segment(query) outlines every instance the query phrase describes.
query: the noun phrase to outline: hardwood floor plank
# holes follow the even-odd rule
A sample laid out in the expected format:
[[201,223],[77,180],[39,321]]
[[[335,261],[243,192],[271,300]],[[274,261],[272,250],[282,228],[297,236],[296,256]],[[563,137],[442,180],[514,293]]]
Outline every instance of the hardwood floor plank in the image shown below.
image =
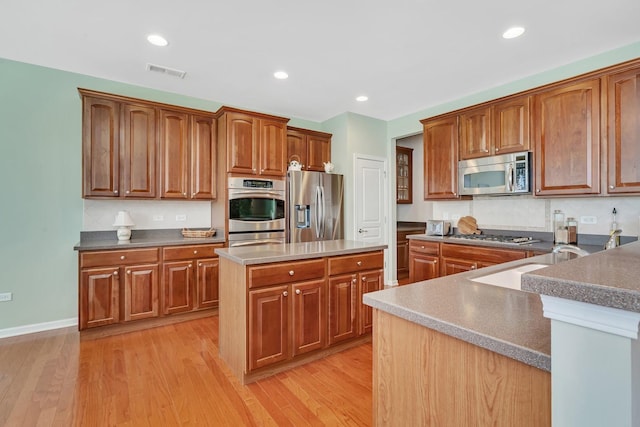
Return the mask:
[[0,426],[175,426],[371,426],[371,380],[372,346],[368,343],[253,383],[247,386],[241,384],[218,354],[218,317],[213,316],[149,329],[83,339],[77,331],[70,329],[0,340]]

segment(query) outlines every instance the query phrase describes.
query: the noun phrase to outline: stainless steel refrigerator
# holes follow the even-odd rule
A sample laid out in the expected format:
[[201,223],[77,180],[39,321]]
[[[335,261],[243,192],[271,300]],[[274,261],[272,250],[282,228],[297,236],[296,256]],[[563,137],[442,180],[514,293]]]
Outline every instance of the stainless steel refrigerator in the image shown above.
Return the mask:
[[287,176],[287,241],[291,243],[343,239],[344,235],[344,215],[343,206],[344,184],[342,175],[308,171],[288,171]]

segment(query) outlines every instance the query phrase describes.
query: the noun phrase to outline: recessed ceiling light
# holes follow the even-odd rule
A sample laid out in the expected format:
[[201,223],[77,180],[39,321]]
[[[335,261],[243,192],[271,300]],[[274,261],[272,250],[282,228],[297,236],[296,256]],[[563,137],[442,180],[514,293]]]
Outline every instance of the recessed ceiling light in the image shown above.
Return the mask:
[[360,102],[364,102],[368,100],[368,97],[364,95],[363,95],[356,97],[356,101]]
[[168,41],[163,37],[157,34],[152,34],[147,36],[147,38],[148,42],[156,46],[160,46],[163,47],[168,45]]
[[525,31],[526,30],[522,27],[512,27],[505,31],[502,36],[506,39],[510,39],[518,37],[522,35]]
[[278,71],[274,73],[274,77],[277,79],[286,79],[289,77],[287,73],[284,71]]

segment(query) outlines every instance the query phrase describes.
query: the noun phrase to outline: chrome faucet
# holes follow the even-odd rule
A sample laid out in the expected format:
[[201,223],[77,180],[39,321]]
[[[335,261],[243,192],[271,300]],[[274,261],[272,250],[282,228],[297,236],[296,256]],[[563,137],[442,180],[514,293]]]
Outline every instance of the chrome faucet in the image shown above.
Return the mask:
[[573,253],[581,257],[581,256],[585,256],[590,254],[589,252],[574,245],[564,244],[560,244],[562,245],[558,245],[553,248],[552,253],[564,253],[566,252]]
[[610,237],[606,244],[605,243],[604,249],[611,249],[619,246],[620,245],[619,241],[620,241],[619,237],[622,232],[622,230],[620,229],[616,229],[611,232]]

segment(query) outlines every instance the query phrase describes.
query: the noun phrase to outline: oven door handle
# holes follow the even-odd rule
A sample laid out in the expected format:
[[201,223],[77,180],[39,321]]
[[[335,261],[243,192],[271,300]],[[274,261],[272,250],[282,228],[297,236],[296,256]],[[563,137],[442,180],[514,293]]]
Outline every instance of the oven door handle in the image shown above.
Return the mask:
[[230,243],[229,247],[234,247],[247,246],[264,244],[273,243],[278,243],[276,244],[284,243],[280,240],[274,239],[263,239],[259,240],[255,240],[239,242]]
[[284,196],[281,192],[271,191],[242,191],[234,190],[229,192],[229,198],[232,199],[243,198],[248,196],[252,196],[260,198],[275,198],[280,200],[284,200]]

